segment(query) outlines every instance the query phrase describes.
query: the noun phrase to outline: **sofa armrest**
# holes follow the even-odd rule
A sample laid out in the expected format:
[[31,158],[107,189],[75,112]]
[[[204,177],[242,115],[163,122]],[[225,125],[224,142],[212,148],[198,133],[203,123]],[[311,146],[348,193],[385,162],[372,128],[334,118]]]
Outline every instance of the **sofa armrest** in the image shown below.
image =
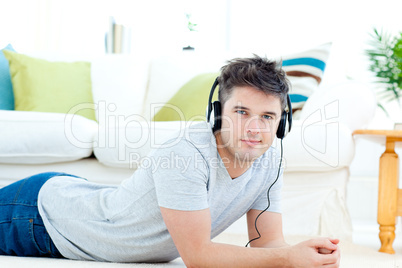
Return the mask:
[[315,116],[310,117],[310,119],[294,121],[291,132],[283,139],[284,153],[284,163],[285,171],[312,171],[316,172],[321,171],[332,171],[349,166],[353,160],[355,149],[354,141],[350,130],[346,125],[335,120],[320,119],[316,112]]

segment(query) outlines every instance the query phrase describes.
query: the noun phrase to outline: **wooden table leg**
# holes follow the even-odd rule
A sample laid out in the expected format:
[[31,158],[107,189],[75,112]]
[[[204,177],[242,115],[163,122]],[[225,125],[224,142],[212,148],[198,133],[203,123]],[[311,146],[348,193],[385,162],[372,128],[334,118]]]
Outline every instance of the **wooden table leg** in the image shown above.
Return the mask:
[[379,179],[378,213],[377,218],[378,222],[380,225],[379,229],[380,229],[379,237],[381,241],[381,247],[379,251],[387,253],[394,254],[395,252],[392,246],[395,236],[395,229],[397,210],[398,186],[398,155],[394,152],[395,141],[387,137],[386,144],[386,149],[380,158]]

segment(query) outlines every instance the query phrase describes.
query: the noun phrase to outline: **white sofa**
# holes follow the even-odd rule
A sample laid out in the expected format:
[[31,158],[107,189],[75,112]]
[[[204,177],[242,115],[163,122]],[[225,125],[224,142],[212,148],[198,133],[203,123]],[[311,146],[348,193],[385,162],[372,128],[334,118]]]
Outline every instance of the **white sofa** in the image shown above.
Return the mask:
[[[191,123],[183,121],[167,122],[157,122],[149,121],[151,108],[167,102],[183,84],[196,74],[208,71],[216,71],[229,58],[225,56],[213,59],[194,53],[183,52],[179,55],[157,58],[150,61],[131,56],[119,55],[109,55],[91,60],[92,91],[97,110],[98,123],[77,115],[19,111],[0,111],[0,187],[36,173],[48,171],[60,171],[79,175],[91,181],[108,184],[118,184],[133,173],[138,163],[151,148],[157,147],[164,138]],[[292,130],[283,142],[285,164],[283,198],[284,235],[326,235],[335,236],[345,239],[351,239],[351,223],[346,204],[346,187],[349,175],[349,167],[354,155],[354,142],[351,134],[353,130],[367,125],[373,116],[375,109],[374,97],[364,85],[354,82],[329,85],[320,88],[308,99],[302,111],[295,115]],[[240,219],[228,232],[246,232],[244,219]],[[67,58],[55,56],[40,55],[44,59],[63,60]],[[275,141],[273,146],[279,146],[279,142]]]

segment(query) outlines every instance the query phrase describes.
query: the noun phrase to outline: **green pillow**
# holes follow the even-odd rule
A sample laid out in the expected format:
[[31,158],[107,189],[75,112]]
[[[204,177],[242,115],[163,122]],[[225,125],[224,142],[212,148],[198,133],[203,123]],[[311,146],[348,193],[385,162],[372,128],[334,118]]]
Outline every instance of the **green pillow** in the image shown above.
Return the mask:
[[72,113],[81,115],[92,120],[96,120],[91,85],[91,66],[89,62],[50,62],[45,60],[33,58],[28,56],[5,50],[3,52],[9,63],[15,101],[15,110],[62,113]]
[[[215,80],[219,73],[204,73],[206,74],[201,74],[193,78],[180,88],[176,94],[169,100],[165,106],[160,109],[153,119],[153,121],[178,121],[182,120],[187,121],[205,121],[205,117],[208,100],[211,88]],[[216,88],[214,95],[215,99],[216,99],[218,88]]]

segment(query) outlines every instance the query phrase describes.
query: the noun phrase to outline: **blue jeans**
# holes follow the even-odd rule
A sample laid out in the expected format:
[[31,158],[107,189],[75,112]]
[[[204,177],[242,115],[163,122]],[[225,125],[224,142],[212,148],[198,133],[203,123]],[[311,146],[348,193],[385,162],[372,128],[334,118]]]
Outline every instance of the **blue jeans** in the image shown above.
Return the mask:
[[38,194],[43,184],[49,179],[55,176],[74,176],[72,175],[55,172],[47,172],[32,176],[9,185],[0,189],[0,255],[32,256],[61,258],[62,256],[55,246],[46,230],[38,210],[37,204]]

